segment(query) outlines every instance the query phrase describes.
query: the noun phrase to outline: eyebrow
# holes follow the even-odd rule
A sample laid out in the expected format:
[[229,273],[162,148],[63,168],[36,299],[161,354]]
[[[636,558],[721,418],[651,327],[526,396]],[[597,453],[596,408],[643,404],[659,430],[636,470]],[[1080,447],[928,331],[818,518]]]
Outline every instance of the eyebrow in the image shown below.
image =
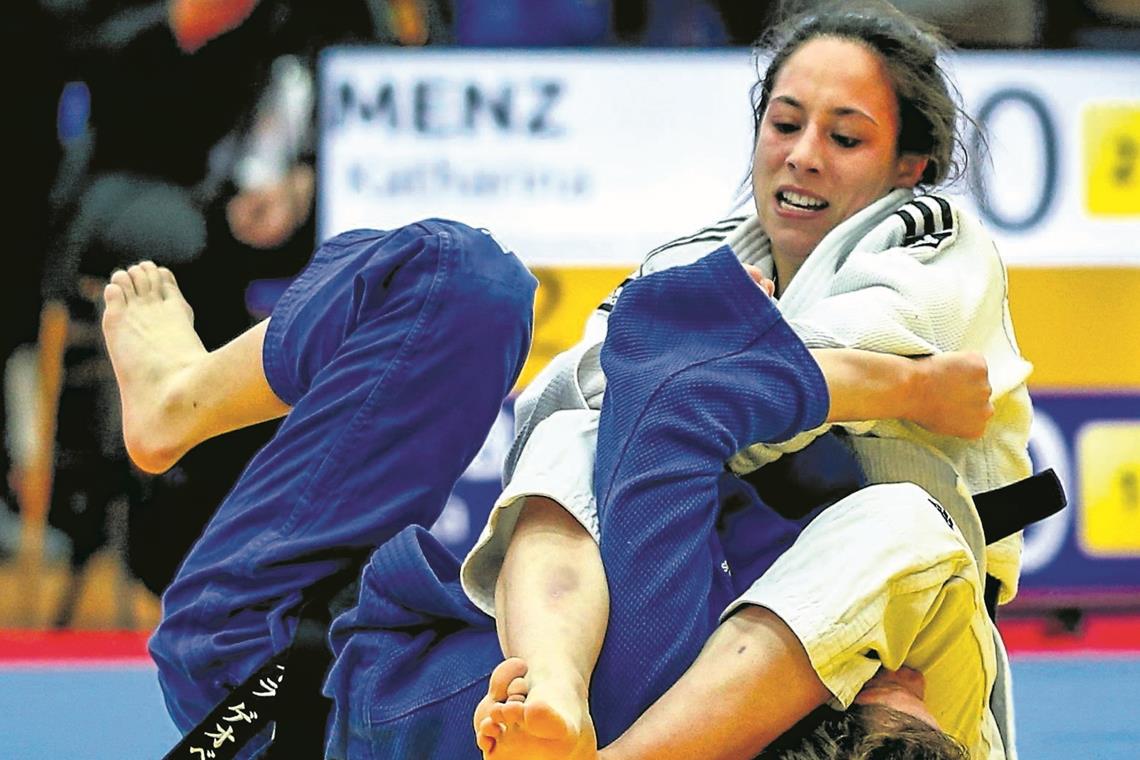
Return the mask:
[[[851,115],[860,116],[868,120],[877,125],[879,123],[867,113],[854,107],[847,106],[832,109],[832,113],[838,116],[847,116]],[[801,110],[806,110],[804,106],[793,97],[785,95],[774,96],[773,101],[778,101]]]

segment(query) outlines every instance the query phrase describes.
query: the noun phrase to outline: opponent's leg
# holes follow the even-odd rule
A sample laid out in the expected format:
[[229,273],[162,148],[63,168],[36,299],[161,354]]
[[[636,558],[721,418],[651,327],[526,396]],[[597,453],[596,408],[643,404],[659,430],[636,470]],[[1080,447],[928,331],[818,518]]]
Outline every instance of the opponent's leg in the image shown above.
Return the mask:
[[254,457],[186,559],[164,598],[164,618],[150,643],[171,712],[179,726],[191,724],[271,654],[284,648],[292,637],[295,610],[305,589],[347,568],[410,524],[429,525],[438,517],[455,482],[477,452],[523,362],[529,341],[535,280],[515,257],[504,253],[487,234],[452,222],[429,221],[390,232],[358,231],[329,240],[281,298],[264,330],[261,364],[272,393],[293,408],[273,439]]
[[587,531],[558,504],[547,499],[531,497],[523,506],[496,584],[496,612],[500,644],[508,659],[496,669],[488,694],[474,717],[479,748],[503,759],[588,758],[596,755],[596,741],[587,703],[591,676],[605,633],[608,610],[608,591],[597,545]]
[[141,470],[155,474],[166,470],[198,443],[226,432],[284,415],[289,409],[269,387],[262,364],[262,346],[267,325],[264,321],[216,351],[207,352],[193,329],[193,313],[169,270],[147,261],[113,273],[104,293],[103,333],[120,392],[124,439],[129,456]]

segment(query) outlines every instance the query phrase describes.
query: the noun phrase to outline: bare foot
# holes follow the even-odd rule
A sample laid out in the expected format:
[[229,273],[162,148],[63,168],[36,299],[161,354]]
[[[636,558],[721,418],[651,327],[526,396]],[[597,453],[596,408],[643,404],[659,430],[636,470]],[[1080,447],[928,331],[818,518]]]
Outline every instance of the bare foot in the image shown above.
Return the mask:
[[489,683],[488,694],[482,699],[476,708],[473,720],[477,744],[486,756],[494,747],[495,742],[505,727],[489,719],[490,712],[493,706],[508,699],[508,686],[524,676],[527,670],[525,662],[519,658],[508,658],[493,669]]
[[102,322],[104,337],[121,395],[124,440],[131,459],[142,471],[157,473],[167,470],[198,441],[191,436],[194,425],[193,402],[189,394],[190,369],[208,353],[193,328],[193,312],[181,294],[172,272],[147,261],[113,273],[104,291],[105,309]]
[[589,715],[586,685],[577,673],[546,674],[527,669],[526,663],[518,658],[512,658],[499,665],[492,675],[490,692],[476,713],[477,742],[487,758],[495,760],[596,760],[597,744],[593,725]]

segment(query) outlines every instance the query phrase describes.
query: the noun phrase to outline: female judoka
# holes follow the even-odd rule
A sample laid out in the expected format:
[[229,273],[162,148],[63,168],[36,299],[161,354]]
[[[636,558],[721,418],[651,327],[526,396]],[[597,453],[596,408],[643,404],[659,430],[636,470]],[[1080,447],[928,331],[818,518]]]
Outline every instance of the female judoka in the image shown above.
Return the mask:
[[[505,654],[522,656],[528,668],[510,705],[501,687],[490,695],[498,711],[478,714],[482,746],[496,756],[515,757],[510,743],[559,734],[564,752],[592,742],[594,729],[612,757],[749,757],[822,700],[850,706],[866,683],[874,696],[899,691],[877,687],[903,664],[924,671],[929,714],[976,757],[1012,756],[1004,651],[982,604],[983,582],[991,575],[1003,602],[1016,591],[1019,538],[986,547],[968,496],[1028,475],[1029,366],[1019,355],[1009,320],[1004,268],[992,242],[976,221],[940,195],[915,196],[911,188],[937,185],[951,172],[957,113],[938,59],[937,38],[884,4],[848,4],[791,20],[771,34],[771,62],[755,92],[756,144],[751,181],[757,214],[723,221],[650,254],[639,274],[656,272],[728,251],[775,282],[781,312],[809,348],[856,347],[910,356],[971,348],[986,356],[996,416],[976,441],[929,434],[894,412],[855,418],[885,420],[849,427],[849,441],[871,482],[921,484],[922,488],[873,486],[830,508],[759,581],[755,566],[733,603],[714,610],[723,623],[708,642],[709,656],[696,659],[712,630],[701,619],[707,604],[656,591],[678,581],[644,575],[643,560],[617,560],[631,540],[657,547],[675,539],[667,522],[654,538],[635,531],[607,537],[606,522],[620,520],[631,496],[604,504],[597,480],[618,441],[602,440],[612,388],[598,366],[609,303],[594,319],[582,344],[558,359],[520,401],[520,431],[507,487],[482,542],[468,559],[463,580],[481,608],[496,612]],[[778,679],[780,700],[764,702],[774,683],[758,642],[780,639],[796,644],[784,649],[803,677]],[[746,473],[811,439],[805,435],[778,447],[745,447],[725,458],[732,471]],[[593,599],[576,608],[580,626],[544,625],[541,605],[568,601],[567,586]],[[524,545],[535,548],[524,572],[541,581],[530,587],[501,562],[517,550],[516,524],[528,528]],[[706,582],[715,588],[721,565],[741,574],[726,558],[738,536],[729,535],[704,557]],[[658,679],[645,698],[638,678],[616,682],[610,674],[638,672],[634,659]],[[540,560],[575,572],[551,582],[534,570]],[[929,531],[898,533],[904,517],[926,514]],[[846,517],[861,531],[836,542],[832,522]],[[582,550],[570,560],[552,549],[554,534]],[[681,719],[701,704],[699,732]],[[609,579],[608,600],[595,580],[579,584],[578,576]],[[630,731],[622,733],[654,699],[664,696]],[[821,546],[849,549],[838,556],[811,551]],[[510,659],[503,667],[514,678],[521,664]],[[667,658],[660,637],[675,634]],[[911,594],[919,577],[927,596]],[[580,699],[589,683],[590,712]]]

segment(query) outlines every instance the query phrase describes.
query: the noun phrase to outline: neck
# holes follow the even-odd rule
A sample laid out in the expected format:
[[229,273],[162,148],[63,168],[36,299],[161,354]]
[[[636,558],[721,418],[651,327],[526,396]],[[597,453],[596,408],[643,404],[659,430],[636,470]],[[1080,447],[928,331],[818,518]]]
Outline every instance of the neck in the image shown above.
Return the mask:
[[776,286],[775,297],[780,297],[783,293],[806,260],[806,256],[789,256],[776,251],[773,246],[772,252],[774,279]]

